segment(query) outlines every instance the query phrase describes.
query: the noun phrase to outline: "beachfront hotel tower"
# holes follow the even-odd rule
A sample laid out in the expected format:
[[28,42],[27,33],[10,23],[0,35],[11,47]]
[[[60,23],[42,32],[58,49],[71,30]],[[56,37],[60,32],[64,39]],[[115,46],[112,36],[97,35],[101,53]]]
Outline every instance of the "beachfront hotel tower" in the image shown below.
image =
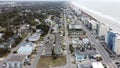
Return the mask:
[[106,43],[108,48],[109,48],[118,55],[120,55],[120,34],[113,31],[108,31],[107,35],[106,39],[107,37],[107,39]]

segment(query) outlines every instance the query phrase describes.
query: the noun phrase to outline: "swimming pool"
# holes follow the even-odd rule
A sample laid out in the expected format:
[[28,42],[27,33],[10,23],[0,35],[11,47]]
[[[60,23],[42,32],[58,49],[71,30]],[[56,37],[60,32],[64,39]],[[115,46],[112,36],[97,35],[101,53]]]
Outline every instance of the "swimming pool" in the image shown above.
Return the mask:
[[84,60],[84,58],[85,56],[80,54],[76,54],[76,61],[80,61]]

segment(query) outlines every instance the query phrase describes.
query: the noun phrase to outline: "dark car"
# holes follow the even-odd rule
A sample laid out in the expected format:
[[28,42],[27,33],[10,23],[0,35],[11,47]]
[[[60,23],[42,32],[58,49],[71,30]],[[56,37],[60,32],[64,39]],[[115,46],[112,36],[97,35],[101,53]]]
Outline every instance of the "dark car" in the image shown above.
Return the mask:
[[115,62],[116,65],[120,64],[119,62]]

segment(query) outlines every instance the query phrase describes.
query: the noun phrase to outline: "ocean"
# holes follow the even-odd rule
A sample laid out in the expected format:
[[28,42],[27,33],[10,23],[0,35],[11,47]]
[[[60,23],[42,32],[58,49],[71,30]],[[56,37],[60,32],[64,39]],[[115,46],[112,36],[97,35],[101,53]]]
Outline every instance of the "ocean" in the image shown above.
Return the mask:
[[120,21],[120,1],[92,1],[88,0],[90,1],[86,0],[84,1],[82,0],[80,1],[74,1],[75,4],[76,2],[76,4],[84,7],[88,9],[89,10],[93,10],[91,11],[96,12],[107,17],[112,18],[110,19],[115,19],[116,21]]
[[120,33],[120,0],[119,2],[117,1],[118,2],[112,1],[113,2],[109,1],[92,1],[88,0],[90,1],[86,0],[78,0],[80,1],[76,1],[70,2],[75,6],[73,7],[77,10],[81,9],[88,13],[89,15],[94,16],[94,18],[98,20],[99,22],[109,25],[109,26],[112,30],[117,32]]

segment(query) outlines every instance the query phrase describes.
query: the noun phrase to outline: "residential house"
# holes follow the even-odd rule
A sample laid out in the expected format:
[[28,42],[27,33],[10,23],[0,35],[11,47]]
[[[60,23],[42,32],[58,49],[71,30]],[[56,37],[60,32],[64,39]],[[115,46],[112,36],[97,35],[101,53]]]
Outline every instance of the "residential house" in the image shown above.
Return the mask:
[[15,44],[15,40],[12,38],[8,38],[10,39],[6,40],[6,42],[9,48],[12,48]]
[[21,25],[21,26],[18,30],[18,35],[22,35],[20,34],[25,33],[30,29],[30,25],[28,24],[23,24],[25,25]]
[[13,35],[12,38],[15,39],[19,38],[19,35],[15,34],[17,35]]

